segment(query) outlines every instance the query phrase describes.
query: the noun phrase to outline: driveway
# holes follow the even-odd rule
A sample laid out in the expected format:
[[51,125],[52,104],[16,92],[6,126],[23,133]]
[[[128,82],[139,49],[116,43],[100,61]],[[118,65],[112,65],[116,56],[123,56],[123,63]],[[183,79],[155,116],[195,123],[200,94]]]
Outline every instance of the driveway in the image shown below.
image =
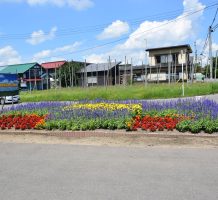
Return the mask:
[[8,144],[0,143],[0,195],[2,200],[22,200],[26,199],[31,200],[90,200],[137,200],[141,199],[152,200],[203,200],[207,199],[214,200],[218,200],[217,184],[218,186],[218,149],[200,148],[143,148],[111,147],[101,146],[97,147],[91,146],[57,145],[25,144]]

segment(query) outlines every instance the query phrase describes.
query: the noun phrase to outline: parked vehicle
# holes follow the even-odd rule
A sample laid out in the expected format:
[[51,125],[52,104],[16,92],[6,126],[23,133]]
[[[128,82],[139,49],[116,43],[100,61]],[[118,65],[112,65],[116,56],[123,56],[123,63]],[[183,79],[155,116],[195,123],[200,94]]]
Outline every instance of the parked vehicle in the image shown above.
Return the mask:
[[4,104],[19,103],[20,100],[20,96],[18,95],[14,95],[16,96],[11,96],[1,97],[1,98],[0,102],[2,106]]

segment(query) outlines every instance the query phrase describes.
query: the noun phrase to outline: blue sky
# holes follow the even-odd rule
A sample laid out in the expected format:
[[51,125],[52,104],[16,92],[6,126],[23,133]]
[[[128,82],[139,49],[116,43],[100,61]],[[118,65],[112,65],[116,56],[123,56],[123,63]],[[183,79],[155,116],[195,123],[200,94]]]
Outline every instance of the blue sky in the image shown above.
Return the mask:
[[[123,61],[125,54],[128,59],[133,58],[134,63],[140,63],[144,61],[146,44],[150,48],[159,46],[176,45],[189,43],[193,47],[195,41],[197,41],[198,51],[202,50],[208,27],[211,23],[215,13],[216,7],[201,11],[206,6],[218,2],[211,0],[115,0],[106,1],[98,0],[0,0],[0,65],[37,61],[38,63],[49,61],[60,60],[64,59],[69,60],[77,60],[82,61],[86,59],[90,62],[106,62],[109,56],[113,59]],[[218,48],[218,29],[213,35],[214,51]],[[113,42],[102,47],[83,51],[88,48],[108,43]],[[187,12],[191,13],[196,11],[200,11],[193,15],[187,16]],[[215,23],[218,24],[218,15]],[[170,20],[176,20],[171,23]]]

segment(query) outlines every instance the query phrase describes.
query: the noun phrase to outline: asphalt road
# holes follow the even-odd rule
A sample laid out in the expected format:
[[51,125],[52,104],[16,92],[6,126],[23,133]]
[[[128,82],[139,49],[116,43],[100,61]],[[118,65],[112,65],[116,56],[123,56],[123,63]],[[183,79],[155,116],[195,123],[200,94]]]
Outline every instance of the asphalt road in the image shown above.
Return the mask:
[[91,146],[55,145],[25,144],[8,144],[0,143],[0,199],[5,200],[100,200],[158,200],[218,200],[218,149],[205,149],[165,148],[139,148],[109,147],[103,146],[97,147]]

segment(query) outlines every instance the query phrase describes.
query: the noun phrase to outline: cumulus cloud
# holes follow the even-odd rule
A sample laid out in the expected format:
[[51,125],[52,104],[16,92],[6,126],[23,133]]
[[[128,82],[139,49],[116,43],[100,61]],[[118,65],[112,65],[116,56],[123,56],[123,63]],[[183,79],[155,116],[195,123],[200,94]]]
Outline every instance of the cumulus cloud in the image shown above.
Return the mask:
[[36,45],[42,43],[46,41],[51,40],[55,38],[55,34],[57,30],[57,27],[53,27],[47,35],[44,31],[40,30],[39,31],[35,31],[31,34],[30,38],[26,40],[29,44]]
[[140,62],[145,59],[146,40],[148,45],[147,47],[151,48],[172,45],[178,45],[182,44],[187,43],[188,40],[195,38],[197,33],[194,27],[198,22],[203,13],[203,10],[193,15],[188,16],[187,12],[194,12],[203,9],[205,6],[198,0],[183,0],[184,11],[179,16],[172,20],[156,21],[145,21],[139,25],[139,26],[135,31],[131,33],[127,40],[123,43],[116,46],[111,50],[105,53],[99,54],[95,54],[87,55],[87,61],[91,58],[95,58],[97,60],[101,59],[102,60],[107,60],[109,55],[114,59],[114,58],[118,59],[123,60],[125,55],[130,58],[131,57]]
[[54,5],[59,7],[68,6],[73,8],[77,10],[84,10],[89,8],[93,6],[94,4],[92,0],[3,0],[2,3],[4,2],[11,3],[18,3],[25,2],[32,6],[37,5],[42,5],[49,4]]
[[111,39],[116,38],[128,33],[130,28],[127,22],[119,21],[121,20],[116,20],[116,21],[112,23],[112,24],[105,28],[103,32],[96,37],[101,40],[107,39]]
[[13,64],[17,64],[21,63],[21,57],[17,51],[11,46],[7,45],[9,46],[6,46],[2,48],[0,48],[0,66],[8,65]]
[[61,58],[57,55],[59,54],[70,53],[76,50],[76,48],[80,46],[81,44],[81,42],[76,42],[74,43],[69,45],[61,46],[63,47],[58,47],[54,49],[51,49],[43,50],[35,54],[34,55],[32,60],[38,62],[44,62],[48,60],[50,61],[53,60],[57,59],[56,60],[60,59],[63,60],[63,58]]

